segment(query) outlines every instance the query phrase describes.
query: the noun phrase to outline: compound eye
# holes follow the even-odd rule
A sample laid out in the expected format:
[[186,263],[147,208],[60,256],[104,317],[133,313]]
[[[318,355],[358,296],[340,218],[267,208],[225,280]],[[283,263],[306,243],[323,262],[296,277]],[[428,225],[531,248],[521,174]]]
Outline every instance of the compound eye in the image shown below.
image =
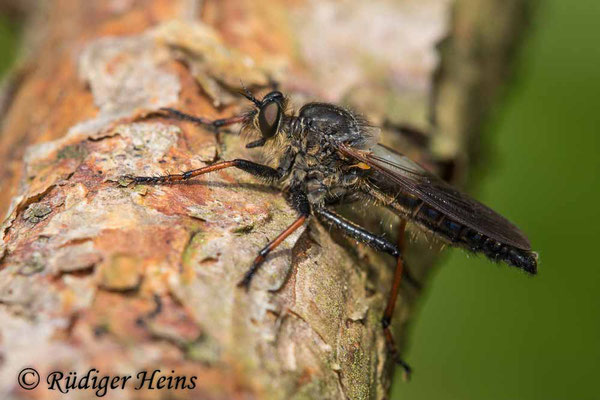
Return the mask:
[[261,107],[258,118],[259,126],[263,137],[267,139],[273,137],[277,132],[281,118],[281,108],[278,102],[272,101]]

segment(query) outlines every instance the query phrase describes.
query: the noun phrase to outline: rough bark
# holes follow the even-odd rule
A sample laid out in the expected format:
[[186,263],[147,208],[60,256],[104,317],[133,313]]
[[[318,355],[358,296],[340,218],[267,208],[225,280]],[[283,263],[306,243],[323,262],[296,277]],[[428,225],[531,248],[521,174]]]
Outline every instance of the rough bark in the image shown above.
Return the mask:
[[[43,378],[52,370],[85,372],[93,366],[103,375],[134,375],[139,371],[161,369],[162,376],[196,376],[195,389],[149,391],[132,389],[108,391],[115,398],[182,398],[223,399],[246,398],[327,398],[378,399],[387,397],[393,371],[379,324],[392,272],[387,258],[336,236],[314,223],[285,242],[266,263],[248,294],[235,286],[257,251],[295,218],[282,196],[241,172],[223,171],[184,185],[123,187],[117,180],[123,174],[152,175],[200,167],[215,160],[239,157],[259,158],[260,154],[243,150],[242,138],[159,117],[152,113],[165,105],[203,116],[222,117],[243,109],[244,101],[234,94],[241,81],[259,93],[276,81],[297,106],[314,98],[353,106],[384,128],[383,139],[433,168],[430,152],[444,162],[447,178],[461,181],[474,154],[481,122],[505,79],[510,55],[524,25],[527,1],[459,0],[358,1],[150,0],[127,1],[64,0],[38,4],[28,26],[23,56],[4,91],[0,143],[0,211],[7,216],[0,230],[0,309],[3,364],[0,370],[1,397],[58,398],[63,395],[42,384],[32,392],[17,388],[16,373],[33,364]],[[417,239],[407,254],[412,273],[423,284],[437,253],[430,251],[431,244]],[[395,335],[403,339],[419,290],[406,285],[397,306]],[[431,133],[424,139],[398,135],[397,124],[408,124]],[[76,391],[73,398],[89,398],[91,391]]]

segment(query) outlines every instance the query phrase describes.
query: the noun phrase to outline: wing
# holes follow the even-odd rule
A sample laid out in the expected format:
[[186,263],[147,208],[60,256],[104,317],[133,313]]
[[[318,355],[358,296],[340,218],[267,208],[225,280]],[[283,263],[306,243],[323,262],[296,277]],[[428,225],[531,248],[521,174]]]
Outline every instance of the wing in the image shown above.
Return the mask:
[[344,145],[340,146],[340,151],[345,155],[365,163],[373,169],[374,173],[370,178],[376,183],[384,178],[385,185],[389,187],[392,182],[399,192],[406,192],[419,198],[427,204],[460,223],[502,243],[510,245],[523,250],[531,250],[530,243],[523,233],[514,225],[499,214],[448,184],[405,156],[398,153],[378,143],[368,151],[357,150]]

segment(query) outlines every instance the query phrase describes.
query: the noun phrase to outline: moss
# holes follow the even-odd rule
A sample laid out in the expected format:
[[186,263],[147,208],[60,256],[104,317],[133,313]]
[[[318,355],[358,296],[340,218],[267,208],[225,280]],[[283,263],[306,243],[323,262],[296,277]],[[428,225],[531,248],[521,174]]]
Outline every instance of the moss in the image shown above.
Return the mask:
[[365,353],[363,347],[359,345],[355,349],[351,354],[352,359],[348,366],[349,367],[346,372],[348,381],[357,383],[361,381],[361,384],[356,384],[348,386],[349,393],[346,394],[350,397],[348,398],[359,399],[364,399],[368,398],[370,389],[365,378],[365,371],[369,369],[369,355]]

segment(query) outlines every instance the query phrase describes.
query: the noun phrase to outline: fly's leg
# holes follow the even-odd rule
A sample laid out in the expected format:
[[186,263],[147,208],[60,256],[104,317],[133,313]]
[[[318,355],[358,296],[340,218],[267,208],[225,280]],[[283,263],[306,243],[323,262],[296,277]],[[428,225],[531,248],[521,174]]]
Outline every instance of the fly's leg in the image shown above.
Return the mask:
[[392,286],[382,320],[382,324],[387,343],[391,353],[396,356],[397,362],[404,368],[406,380],[410,377],[411,369],[404,361],[397,356],[397,351],[390,328],[391,320],[399,292],[403,274],[404,266],[404,261],[402,255],[404,252],[404,240],[406,224],[406,220],[401,220],[399,228],[398,244],[399,254],[397,257],[397,263],[394,273]]
[[265,260],[268,254],[280,244],[289,236],[304,224],[310,214],[310,206],[305,193],[292,190],[289,200],[291,204],[299,213],[299,217],[287,228],[261,250],[251,266],[246,273],[243,279],[239,282],[238,286],[248,290],[252,279]]
[[287,228],[259,252],[259,255],[255,259],[252,265],[245,274],[243,279],[238,284],[238,286],[248,290],[252,279],[265,260],[268,254],[280,244],[290,235],[303,225],[309,216],[305,215],[301,215],[298,219]]
[[202,125],[210,126],[216,130],[222,127],[239,123],[244,122],[246,115],[239,115],[221,119],[212,120],[202,117],[198,117],[187,114],[175,109],[169,108],[161,108],[160,110],[164,112],[167,116],[176,119],[191,122]]
[[[395,306],[396,301],[399,291],[404,268],[404,264],[402,256],[397,256],[397,262],[394,274],[392,286],[382,321],[385,330],[389,327]],[[406,221],[401,219],[398,235],[398,248],[401,255],[404,251],[404,236],[406,225]]]
[[[193,116],[171,108],[161,108],[168,118],[169,117],[210,127],[217,133],[220,128],[227,126],[245,122],[249,118],[248,114],[243,114],[221,119],[212,120],[202,117]],[[246,148],[262,147],[265,143],[265,139],[261,138],[253,142],[246,144]],[[253,97],[251,98],[259,104],[261,104]],[[218,137],[217,140],[219,143]]]
[[239,159],[234,160],[219,162],[205,167],[188,171],[178,174],[171,174],[160,176],[125,176],[122,178],[129,179],[131,183],[154,184],[162,184],[178,182],[188,180],[200,175],[219,170],[232,167],[237,168],[270,182],[277,181],[280,177],[279,172],[271,167],[255,163],[247,160]]
[[395,257],[399,257],[401,255],[398,246],[388,241],[382,237],[369,232],[358,225],[331,211],[321,208],[315,210],[315,212],[320,218],[324,222],[329,226],[333,226],[343,231],[348,236],[356,240],[366,244],[375,249],[389,254]]
[[411,370],[410,366],[403,360],[399,357],[390,328],[391,319],[396,301],[399,291],[402,275],[403,266],[404,266],[401,249],[403,242],[405,222],[402,222],[399,245],[394,244],[381,237],[369,232],[358,225],[349,221],[335,213],[325,209],[318,209],[314,211],[320,218],[324,222],[328,225],[333,226],[341,230],[348,236],[356,240],[366,244],[379,251],[387,253],[397,258],[397,263],[392,288],[382,320],[382,325],[387,345],[391,355],[398,364],[403,368],[406,379],[410,376]]
[[[239,159],[216,163],[205,167],[177,174],[172,174],[161,176],[152,177],[140,176],[124,176],[133,183],[150,184],[162,184],[171,183],[188,180],[194,177],[211,172],[227,168],[234,167],[242,170],[259,177],[267,181],[277,181],[281,176],[279,172],[271,167],[255,163],[247,160]],[[292,205],[300,214],[298,219],[259,252],[251,267],[246,273],[243,280],[237,285],[248,289],[251,281],[253,277],[264,261],[269,253],[285,240],[291,234],[304,224],[310,214],[310,207],[307,199],[304,193],[292,191],[290,198]]]

